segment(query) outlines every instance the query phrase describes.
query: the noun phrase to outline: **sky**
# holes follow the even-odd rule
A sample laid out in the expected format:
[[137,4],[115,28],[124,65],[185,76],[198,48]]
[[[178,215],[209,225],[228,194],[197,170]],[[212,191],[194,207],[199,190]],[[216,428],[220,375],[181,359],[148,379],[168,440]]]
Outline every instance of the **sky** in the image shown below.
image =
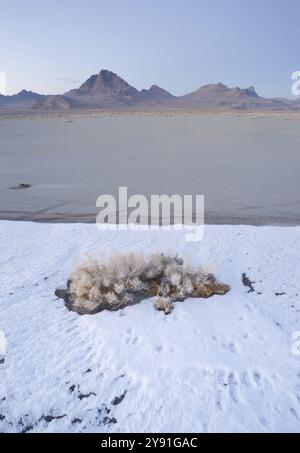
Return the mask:
[[0,0],[0,70],[6,74],[7,93],[12,94],[25,89],[47,94],[63,93],[78,86],[91,75],[97,73],[102,69],[112,70],[138,89],[148,88],[155,83],[176,95],[180,95],[194,90],[205,84],[222,82],[229,86],[255,86],[258,93],[266,97],[291,97],[291,73],[300,70],[299,40],[300,36],[300,0],[294,0],[80,0]]

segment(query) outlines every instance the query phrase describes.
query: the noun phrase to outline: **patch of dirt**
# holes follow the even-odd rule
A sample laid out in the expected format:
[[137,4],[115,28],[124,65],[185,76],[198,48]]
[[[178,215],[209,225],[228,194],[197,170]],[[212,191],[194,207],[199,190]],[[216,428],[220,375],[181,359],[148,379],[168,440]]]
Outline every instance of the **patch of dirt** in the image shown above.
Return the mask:
[[127,391],[125,391],[121,396],[115,397],[111,404],[114,406],[116,406],[120,404],[121,404],[125,397],[127,393]]
[[97,396],[96,393],[92,392],[91,392],[87,394],[79,394],[78,397],[80,400],[89,398],[89,397],[93,396]]
[[82,419],[76,418],[71,421],[72,425],[79,424],[80,424],[84,421]]
[[40,421],[44,420],[48,423],[50,423],[54,420],[58,420],[66,417],[68,416],[65,414],[63,415],[56,416],[50,415],[45,415],[47,416],[43,415],[39,420]]
[[252,286],[257,282],[253,282],[247,277],[246,273],[243,273],[242,276],[242,281],[244,286],[248,288],[249,288],[248,293],[252,293],[255,292],[255,288]]

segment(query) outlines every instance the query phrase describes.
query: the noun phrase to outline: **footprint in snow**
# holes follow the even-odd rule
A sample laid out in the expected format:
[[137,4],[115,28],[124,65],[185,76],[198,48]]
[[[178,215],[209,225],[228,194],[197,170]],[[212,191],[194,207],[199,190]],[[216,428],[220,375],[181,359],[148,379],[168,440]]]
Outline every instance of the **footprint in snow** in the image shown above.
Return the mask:
[[294,408],[290,408],[290,412],[293,417],[297,420],[299,421],[300,419],[298,415],[298,414]]

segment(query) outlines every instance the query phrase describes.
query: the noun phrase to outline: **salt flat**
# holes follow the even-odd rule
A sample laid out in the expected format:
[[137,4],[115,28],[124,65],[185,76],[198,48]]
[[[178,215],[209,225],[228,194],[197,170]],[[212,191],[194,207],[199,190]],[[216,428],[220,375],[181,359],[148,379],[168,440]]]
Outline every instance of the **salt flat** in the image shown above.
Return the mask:
[[[6,341],[5,361],[0,366],[0,431],[11,432],[272,432],[300,432],[300,349],[293,338],[294,333],[300,330],[300,286],[299,281],[300,227],[206,226],[204,240],[197,243],[186,243],[183,232],[176,231],[98,231],[95,225],[59,225],[0,221],[0,330]],[[191,265],[203,264],[213,266],[219,279],[231,285],[231,291],[225,296],[207,300],[195,299],[176,304],[170,317],[154,310],[152,299],[118,312],[105,312],[92,316],[80,316],[67,310],[62,302],[54,297],[56,287],[65,285],[70,269],[86,254],[125,252],[129,251],[149,253],[157,251],[175,253],[189,258]],[[243,283],[244,272],[253,283],[253,293]]]
[[[205,194],[207,223],[300,225],[299,173],[300,163],[300,138],[299,119],[288,118],[272,115],[191,115],[128,114],[116,115],[104,114],[99,115],[25,119],[1,119],[0,124],[0,218],[4,219],[73,222],[94,222],[97,213],[96,200],[100,194],[117,194],[119,186],[127,186],[130,194],[142,194],[148,197],[152,194]],[[22,184],[32,185],[27,190],[12,190],[8,188]]]

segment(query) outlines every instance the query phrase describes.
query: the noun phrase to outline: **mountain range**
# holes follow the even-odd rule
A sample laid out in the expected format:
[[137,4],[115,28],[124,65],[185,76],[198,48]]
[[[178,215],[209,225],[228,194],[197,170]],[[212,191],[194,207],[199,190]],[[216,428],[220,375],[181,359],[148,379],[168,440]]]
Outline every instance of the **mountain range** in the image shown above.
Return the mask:
[[0,114],[19,113],[85,111],[95,110],[114,111],[139,110],[197,110],[201,111],[220,110],[253,111],[300,111],[300,99],[292,100],[279,98],[267,99],[258,95],[253,87],[242,89],[238,87],[230,88],[221,83],[202,86],[197,90],[182,96],[175,96],[157,85],[153,85],[150,89],[137,90],[116,74],[108,70],[101,70],[99,74],[93,75],[86,80],[80,87],[67,92],[61,95],[44,95],[24,90],[17,94],[10,96],[0,95]]

